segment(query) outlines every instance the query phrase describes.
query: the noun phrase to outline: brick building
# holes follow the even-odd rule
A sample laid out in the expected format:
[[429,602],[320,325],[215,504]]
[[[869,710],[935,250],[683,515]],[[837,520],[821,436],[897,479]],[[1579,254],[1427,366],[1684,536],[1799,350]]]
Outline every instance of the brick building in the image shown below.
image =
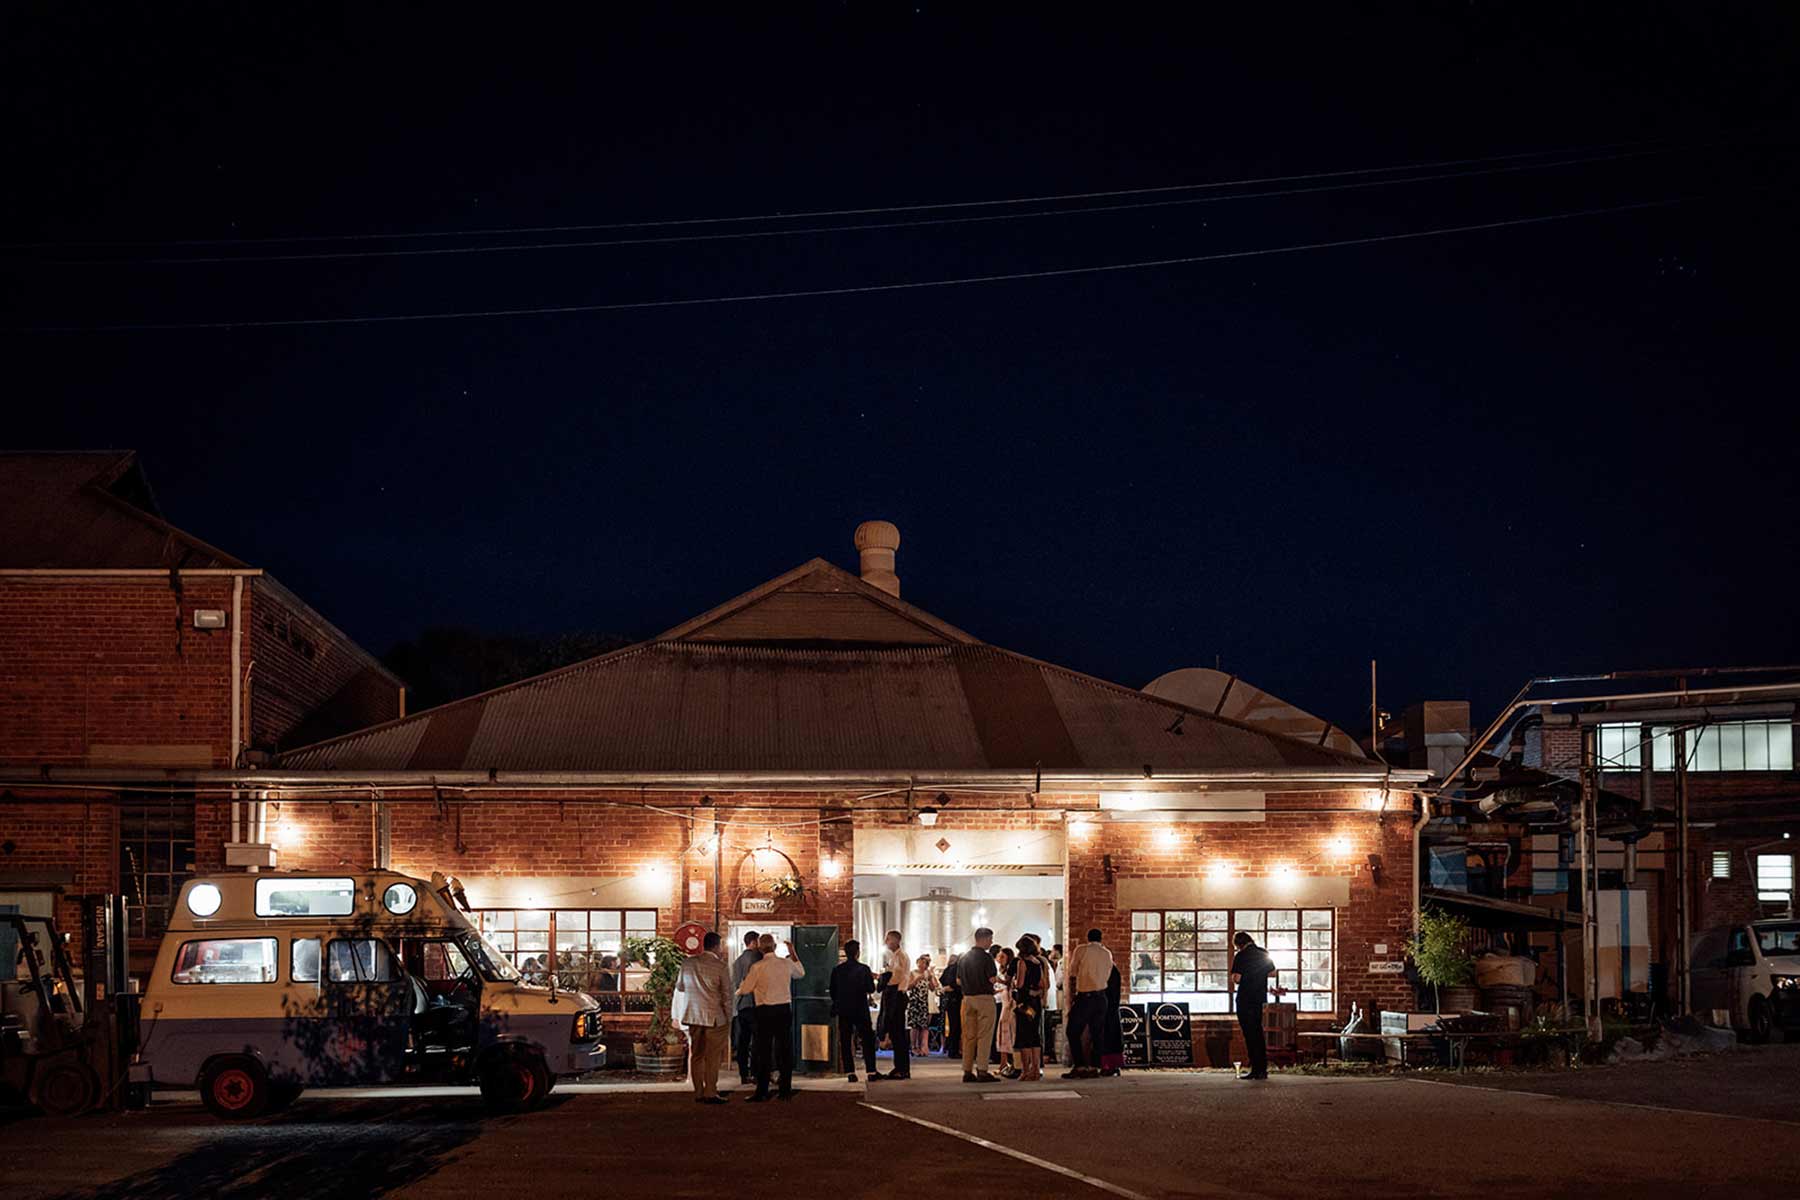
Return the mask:
[[1223,719],[994,647],[899,598],[892,527],[874,522],[860,530],[861,577],[816,558],[640,645],[482,695],[287,753],[255,779],[283,868],[375,863],[458,875],[489,933],[521,963],[590,962],[630,934],[695,921],[728,934],[826,923],[869,944],[892,926],[936,962],[961,949],[974,924],[989,924],[1008,942],[1028,931],[1065,944],[1096,924],[1117,952],[1132,997],[1180,999],[1208,1018],[1197,1023],[1201,1052],[1221,1061],[1231,1054],[1225,947],[1235,929],[1251,930],[1276,953],[1308,1021],[1338,1018],[1352,1001],[1390,1006],[1404,999],[1405,984],[1373,963],[1400,960],[1412,913],[1413,804],[1405,786],[1423,772],[1391,774],[1366,758]]
[[[1537,932],[1532,939],[1552,980],[1565,975],[1570,998],[1578,1006],[1583,988],[1579,917],[1582,908],[1578,822],[1583,766],[1591,761],[1597,817],[1590,865],[1599,891],[1596,974],[1603,1002],[1634,992],[1653,997],[1663,1012],[1675,1010],[1679,998],[1678,819],[1675,764],[1679,753],[1687,802],[1686,890],[1689,932],[1793,913],[1796,835],[1800,835],[1800,776],[1794,769],[1794,722],[1800,672],[1786,668],[1616,674],[1536,683],[1485,732],[1470,740],[1466,705],[1426,704],[1411,710],[1384,747],[1391,760],[1427,767],[1441,780],[1462,764],[1467,769],[1423,834],[1426,895],[1456,901],[1458,893],[1574,915],[1568,933]],[[1428,724],[1438,743],[1436,759],[1426,744]]]
[[[256,841],[242,804],[235,839],[230,828],[232,805],[202,799],[190,779],[195,770],[230,770],[256,751],[265,754],[399,716],[405,711],[402,684],[338,629],[266,573],[166,522],[134,453],[0,454],[0,767],[11,779],[0,799],[0,903],[55,915],[68,926],[75,920],[74,894],[121,891],[131,897],[136,950],[151,949],[170,896],[194,868],[222,865],[227,841]],[[129,781],[131,789],[85,787],[87,779]]]

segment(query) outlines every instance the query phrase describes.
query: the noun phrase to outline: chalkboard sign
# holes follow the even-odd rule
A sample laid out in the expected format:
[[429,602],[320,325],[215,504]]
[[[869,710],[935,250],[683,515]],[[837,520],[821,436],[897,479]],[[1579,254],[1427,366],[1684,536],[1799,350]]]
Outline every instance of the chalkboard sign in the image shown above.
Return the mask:
[[1194,1065],[1191,1019],[1186,1003],[1166,1002],[1121,1005],[1119,1013],[1123,1040],[1126,1067],[1169,1067]]

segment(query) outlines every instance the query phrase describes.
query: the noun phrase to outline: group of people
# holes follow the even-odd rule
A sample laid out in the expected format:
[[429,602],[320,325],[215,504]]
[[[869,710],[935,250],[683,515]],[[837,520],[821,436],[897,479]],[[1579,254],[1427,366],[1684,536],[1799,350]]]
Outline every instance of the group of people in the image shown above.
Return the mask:
[[[1053,986],[1054,968],[1037,935],[1023,934],[1013,947],[993,947],[994,931],[985,927],[975,930],[973,947],[953,959],[941,974],[932,974],[929,955],[913,959],[905,951],[899,930],[885,934],[885,955],[879,977],[861,959],[861,944],[852,940],[844,945],[845,961],[834,968],[829,989],[833,1014],[837,1022],[842,1066],[850,1082],[857,1082],[855,1048],[860,1038],[864,1064],[870,1081],[910,1078],[912,1054],[925,1052],[931,993],[939,995],[949,1031],[946,1049],[960,1045],[965,1082],[989,1082],[998,1077],[988,1069],[997,1053],[1006,1077],[1034,1080],[1040,1077],[1046,1026],[1047,999]],[[877,1043],[884,1034],[893,1050],[893,1068],[885,1075],[876,1068]],[[878,995],[878,1022],[870,1023],[869,996]]]
[[[1003,1077],[1035,1082],[1042,1077],[1048,999],[1056,985],[1058,963],[1035,934],[1022,935],[1012,947],[995,947],[992,928],[977,928],[973,944],[934,979],[919,974],[930,970],[929,956],[913,959],[904,948],[900,931],[888,931],[880,975],[862,960],[858,941],[844,943],[844,959],[831,972],[828,989],[843,1069],[850,1083],[858,1082],[856,1054],[859,1040],[869,1081],[910,1079],[912,1051],[925,1049],[916,1038],[919,999],[937,990],[947,1014],[954,1013],[965,1083],[993,1083]],[[790,942],[781,956],[773,934],[747,933],[743,950],[728,967],[716,933],[705,934],[702,952],[685,960],[676,987],[673,1015],[690,1033],[690,1076],[698,1103],[723,1104],[717,1081],[733,1042],[737,1045],[740,1082],[756,1084],[751,1103],[793,1096],[792,983],[806,974]],[[1071,1064],[1063,1079],[1118,1075],[1125,1062],[1120,1020],[1121,975],[1100,929],[1092,929],[1066,960],[1066,990],[1072,994],[1066,1034]],[[1246,1079],[1268,1078],[1261,1011],[1276,967],[1246,933],[1238,933],[1231,970],[1251,1070]],[[893,1053],[892,1069],[884,1074],[876,1068],[879,1036],[886,1036]],[[877,1019],[870,1017],[870,997],[878,997]],[[989,1070],[997,1054],[1001,1073]]]

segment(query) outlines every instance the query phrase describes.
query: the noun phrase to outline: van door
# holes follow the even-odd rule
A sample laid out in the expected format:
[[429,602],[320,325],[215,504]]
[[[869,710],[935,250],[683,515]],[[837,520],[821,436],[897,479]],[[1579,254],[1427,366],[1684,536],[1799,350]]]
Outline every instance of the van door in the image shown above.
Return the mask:
[[323,1066],[331,1077],[347,1083],[370,1083],[397,1080],[403,1072],[408,1022],[413,1006],[412,984],[387,943],[378,937],[341,937],[328,941],[320,993],[328,1028],[322,1049]]

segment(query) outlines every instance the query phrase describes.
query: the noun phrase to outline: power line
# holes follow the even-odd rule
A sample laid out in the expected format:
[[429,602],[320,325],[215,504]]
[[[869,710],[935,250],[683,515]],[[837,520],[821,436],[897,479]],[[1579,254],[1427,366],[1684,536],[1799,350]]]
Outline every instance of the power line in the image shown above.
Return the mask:
[[1556,149],[1233,180],[983,200],[926,203],[710,217],[585,224],[497,227],[451,230],[290,235],[249,238],[152,239],[100,241],[52,241],[0,243],[0,249],[19,250],[73,247],[110,248],[153,246],[217,246],[439,238],[568,233],[874,215],[907,212],[1050,203],[1203,190],[1456,167],[1668,144],[1666,139],[1643,139]]
[[893,283],[663,300],[363,316],[296,318],[242,321],[123,323],[88,326],[27,327],[30,333],[82,333],[269,328],[459,320],[541,315],[564,315],[687,307],[890,292],[1111,273],[1430,238],[1668,207],[1705,197],[1697,194],[1633,203],[1413,231],[1206,254],[1108,264]]
[[1540,170],[1680,152],[1681,148],[1630,151],[1552,161],[1302,187],[1049,210],[881,222],[613,239],[467,246],[162,257],[145,259],[72,259],[50,260],[55,265],[106,266],[162,266],[418,257],[508,253],[792,237],[796,236],[1012,221],[1220,203],[1254,199],[1376,188]]

